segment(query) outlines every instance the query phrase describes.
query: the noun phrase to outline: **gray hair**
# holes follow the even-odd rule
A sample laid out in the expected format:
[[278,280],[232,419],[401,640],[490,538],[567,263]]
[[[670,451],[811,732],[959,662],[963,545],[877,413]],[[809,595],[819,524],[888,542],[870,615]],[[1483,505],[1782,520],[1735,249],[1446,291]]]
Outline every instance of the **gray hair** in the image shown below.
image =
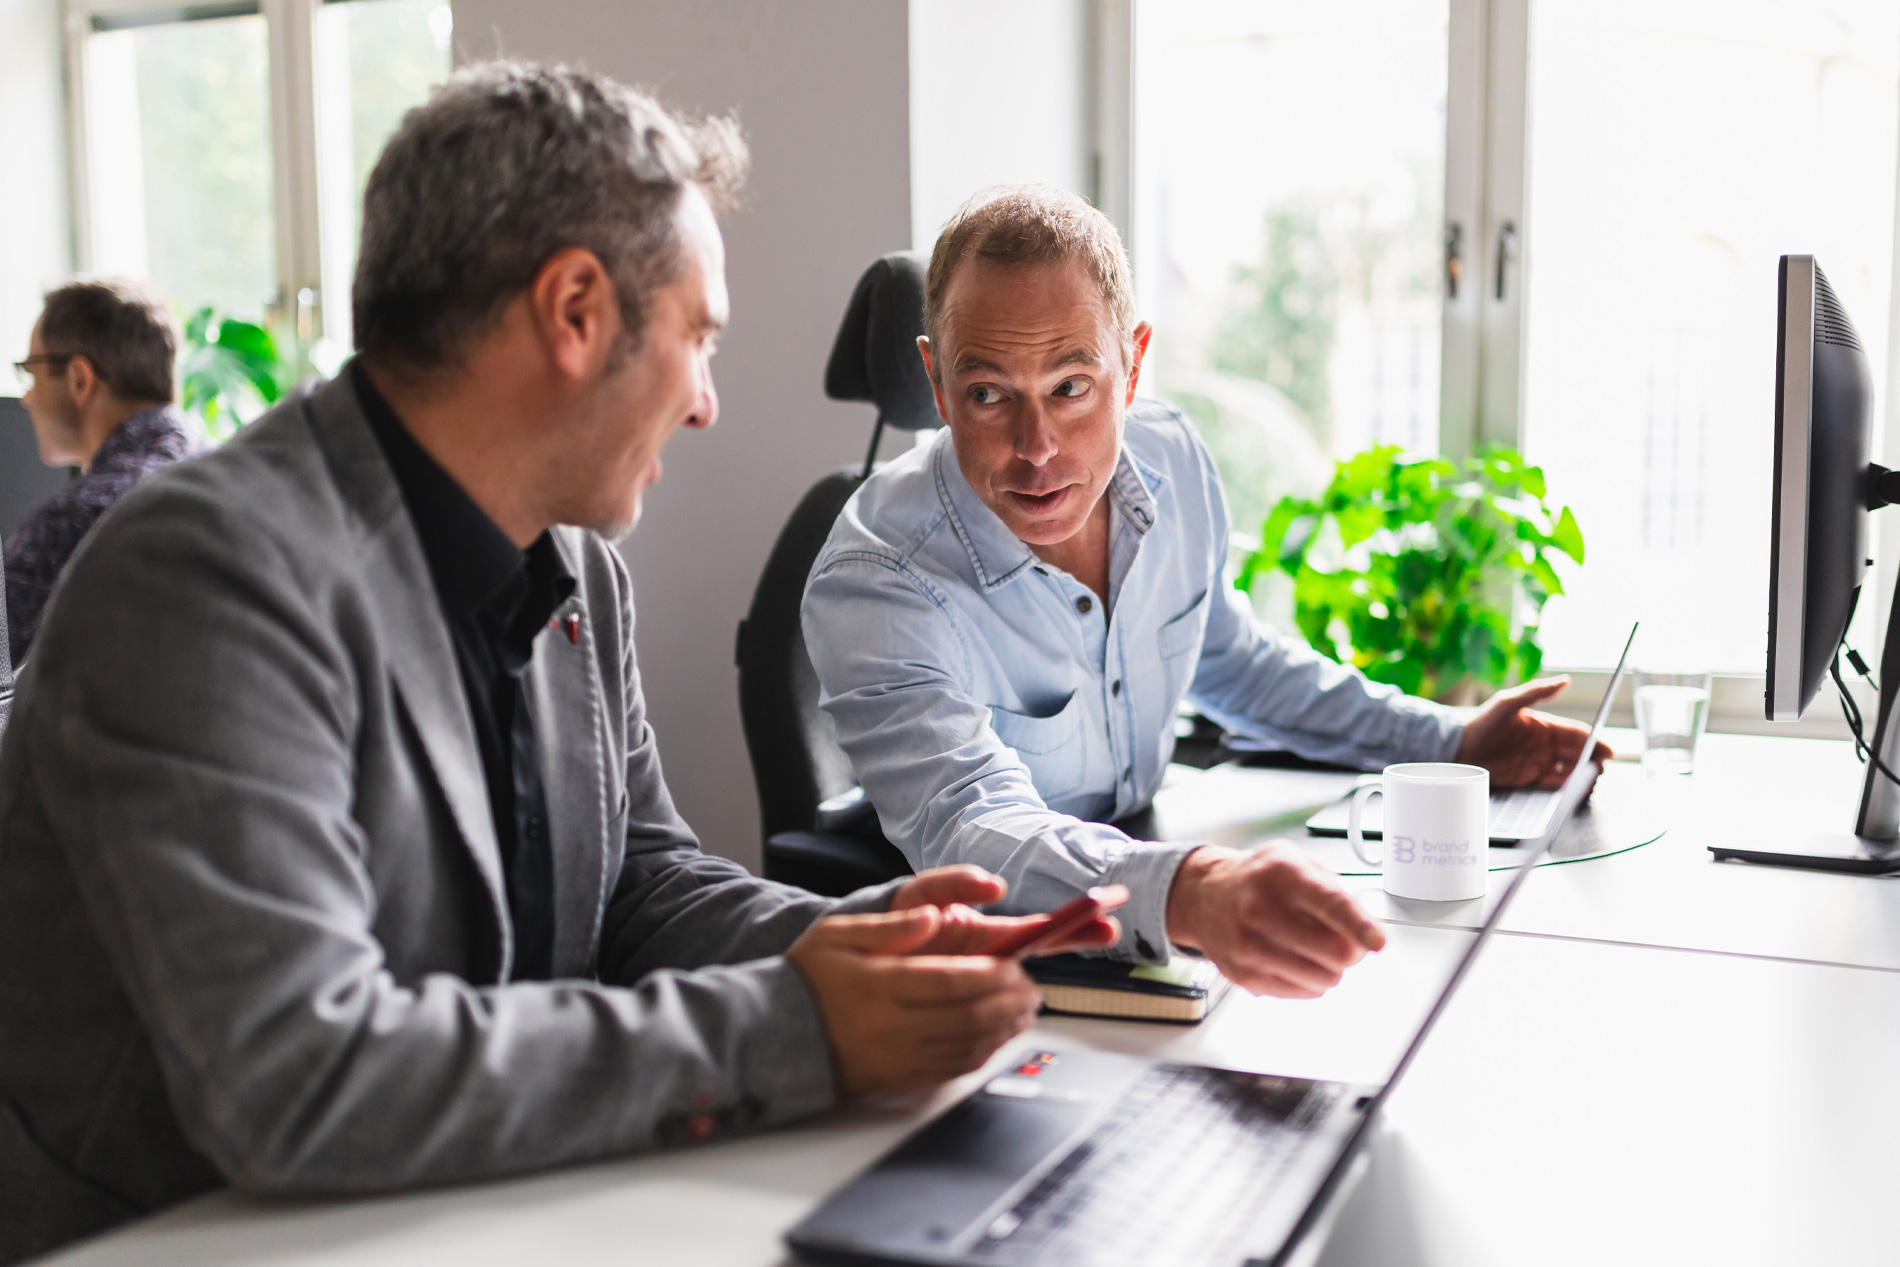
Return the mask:
[[501,60],[462,70],[405,116],[368,179],[352,299],[355,344],[360,351],[424,371],[451,365],[554,253],[584,247],[598,257],[616,285],[627,340],[639,339],[649,294],[677,279],[683,259],[674,212],[687,184],[698,185],[718,210],[730,205],[744,177],[748,151],[731,119],[683,120],[648,95],[586,70]]
[[118,396],[134,402],[172,402],[175,398],[175,366],[179,343],[178,327],[168,306],[145,287],[131,280],[109,278],[74,281],[46,293],[39,324],[42,349],[50,356],[84,356],[100,379]]

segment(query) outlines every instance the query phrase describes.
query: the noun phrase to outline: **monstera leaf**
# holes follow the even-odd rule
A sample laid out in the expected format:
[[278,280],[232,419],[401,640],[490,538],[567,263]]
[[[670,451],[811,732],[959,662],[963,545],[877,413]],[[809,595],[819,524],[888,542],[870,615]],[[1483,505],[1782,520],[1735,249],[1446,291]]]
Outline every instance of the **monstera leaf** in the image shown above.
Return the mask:
[[200,418],[208,434],[219,441],[228,438],[282,397],[287,367],[272,333],[261,325],[221,316],[210,306],[197,309],[185,326],[186,351],[181,366],[182,407]]

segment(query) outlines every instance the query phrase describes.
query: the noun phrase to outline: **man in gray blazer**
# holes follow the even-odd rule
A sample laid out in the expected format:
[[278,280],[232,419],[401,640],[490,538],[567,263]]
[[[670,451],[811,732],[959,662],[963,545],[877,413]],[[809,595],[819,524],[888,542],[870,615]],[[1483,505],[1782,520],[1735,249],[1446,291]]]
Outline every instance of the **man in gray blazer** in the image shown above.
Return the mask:
[[[652,100],[591,74],[502,63],[463,73],[406,119],[370,177],[353,305],[360,357],[339,377],[282,405],[222,450],[143,485],[104,518],[62,581],[0,752],[0,1262],[15,1259],[226,1182],[261,1192],[347,1193],[479,1179],[783,1121],[864,1092],[927,1086],[974,1067],[1030,1021],[1036,997],[1017,965],[982,953],[1019,924],[971,912],[1003,889],[976,868],[950,869],[833,904],[704,855],[669,799],[641,699],[627,571],[603,536],[631,525],[669,433],[716,417],[708,360],[727,306],[714,204],[736,183],[744,152],[729,124],[683,125]],[[1101,922],[1084,941],[1105,945],[1118,934]]]

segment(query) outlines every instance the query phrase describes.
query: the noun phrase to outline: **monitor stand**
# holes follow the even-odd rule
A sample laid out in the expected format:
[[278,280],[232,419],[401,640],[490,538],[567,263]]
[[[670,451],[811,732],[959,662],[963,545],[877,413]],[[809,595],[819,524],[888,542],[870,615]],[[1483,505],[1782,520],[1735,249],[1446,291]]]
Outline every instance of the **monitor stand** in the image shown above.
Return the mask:
[[1713,845],[1708,847],[1716,861],[1738,861],[1780,866],[1868,875],[1881,875],[1900,872],[1900,841],[1878,841],[1852,835],[1818,833],[1776,841],[1773,848],[1760,849]]

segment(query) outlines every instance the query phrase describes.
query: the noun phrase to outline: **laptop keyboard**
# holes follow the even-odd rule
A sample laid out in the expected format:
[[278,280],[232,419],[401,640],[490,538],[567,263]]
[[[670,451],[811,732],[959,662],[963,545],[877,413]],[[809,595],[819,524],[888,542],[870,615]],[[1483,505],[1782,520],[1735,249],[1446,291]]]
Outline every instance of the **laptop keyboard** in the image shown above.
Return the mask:
[[1533,837],[1539,833],[1558,794],[1552,791],[1518,790],[1492,793],[1489,810],[1489,832],[1492,837]]
[[1152,1066],[1119,1100],[1110,1115],[1010,1209],[996,1218],[970,1249],[972,1257],[999,1262],[1117,1264],[1159,1264],[1239,1261],[1243,1248],[1238,1244],[1267,1194],[1299,1154],[1303,1143],[1325,1118],[1341,1090],[1328,1084],[1200,1067],[1165,1065]]

